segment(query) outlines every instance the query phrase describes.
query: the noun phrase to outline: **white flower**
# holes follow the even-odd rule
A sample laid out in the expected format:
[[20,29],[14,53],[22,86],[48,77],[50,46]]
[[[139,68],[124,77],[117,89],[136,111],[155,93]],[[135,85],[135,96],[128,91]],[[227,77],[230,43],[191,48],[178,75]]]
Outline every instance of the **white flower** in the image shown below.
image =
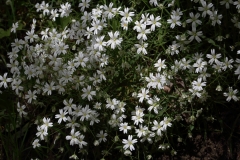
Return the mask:
[[150,106],[149,105],[148,111],[152,112],[150,111],[154,110],[154,113],[157,114],[158,114],[158,110],[160,109],[159,99],[160,100],[158,97],[154,96],[154,99],[151,98],[147,101]]
[[33,143],[32,142],[33,148],[40,147],[39,140],[40,139],[35,139]]
[[121,26],[124,30],[128,30],[128,21],[124,20],[122,21],[121,22]]
[[25,95],[25,99],[28,99],[28,103],[31,103],[33,101],[31,100],[36,100],[37,96],[35,95],[37,92],[35,89],[33,92],[30,90],[29,90],[27,95]]
[[87,145],[87,142],[83,141],[83,140],[85,136],[84,135],[80,135],[79,138],[79,148],[84,148],[82,147]]
[[143,123],[144,120],[143,119],[144,113],[139,111],[137,111],[136,110],[135,115],[133,115],[131,119],[135,122],[133,123],[137,125],[140,123]]
[[55,9],[52,9],[51,12],[50,20],[51,18],[54,22],[58,16],[59,18],[59,14],[56,12],[59,10]]
[[89,2],[92,0],[80,0],[83,2],[79,3],[78,7],[82,8],[80,10],[82,11],[80,12],[84,12],[85,8],[89,8],[90,4],[89,6]]
[[76,159],[75,160],[79,159],[77,155],[75,154],[74,154],[68,158],[72,159]]
[[121,21],[131,22],[132,20],[132,18],[130,17],[134,16],[134,12],[129,12],[129,8],[124,8],[124,11],[119,11],[119,14],[122,16]]
[[48,134],[46,131],[39,126],[37,126],[38,133],[37,131],[36,135],[38,138],[39,136],[41,140],[45,140],[44,139]]
[[229,102],[232,98],[234,101],[238,101],[240,99],[235,95],[239,92],[238,91],[237,89],[233,90],[232,87],[230,87],[228,88],[229,92],[228,93],[226,92],[223,93],[224,96],[228,98],[225,100]]
[[163,131],[164,131],[168,128],[166,127],[171,127],[172,125],[173,124],[169,122],[172,120],[168,119],[170,118],[164,117],[164,120],[159,123],[162,125]]
[[138,96],[136,97],[139,97],[139,102],[141,102],[142,103],[144,99],[148,99],[149,97],[149,95],[147,95],[149,92],[148,88],[146,91],[146,88],[143,88],[141,89],[142,93],[138,93]]
[[163,60],[159,59],[157,63],[154,64],[154,67],[156,67],[158,72],[161,72],[161,70],[166,68],[166,65],[163,63],[165,63],[165,59]]
[[100,139],[98,140],[101,144],[102,141],[105,142],[108,140],[106,138],[108,134],[103,132],[103,131],[102,129],[98,135],[97,133],[97,137]]
[[203,81],[206,81],[206,78],[211,76],[211,74],[207,73],[207,68],[205,68],[199,73],[201,73],[198,77],[203,79]]
[[54,117],[59,119],[58,121],[59,125],[63,120],[65,122],[67,120],[66,115],[69,113],[66,111],[63,112],[63,109],[59,109],[59,113],[61,114],[54,115],[56,116]]
[[181,26],[181,23],[180,18],[182,17],[179,16],[171,15],[171,19],[169,19],[168,18],[167,23],[171,24],[170,27],[171,28],[173,29],[175,26],[176,25]]
[[148,127],[146,126],[143,127],[142,125],[139,125],[139,129],[136,129],[137,136],[140,138],[140,137],[145,136],[146,136],[146,135],[148,131]]
[[154,15],[150,15],[150,19],[147,24],[147,25],[151,25],[151,31],[155,31],[155,27],[161,27],[161,23],[157,21],[161,20],[161,18],[162,17],[158,16],[155,18],[154,19]]
[[59,12],[61,12],[61,17],[68,17],[71,12],[72,12],[71,6],[68,2],[65,4],[61,4],[61,9],[59,9]]
[[81,95],[84,100],[86,97],[87,97],[90,102],[92,100],[92,96],[95,96],[96,95],[96,91],[91,91],[91,86],[87,86],[87,88],[83,88],[83,90],[82,88],[83,94]]
[[65,106],[64,109],[66,112],[67,110],[70,115],[72,114],[72,108],[75,108],[76,106],[77,105],[72,103],[73,101],[72,97],[71,99],[70,97],[69,101],[65,100],[63,102]]
[[54,123],[50,122],[50,118],[45,118],[44,116],[43,121],[43,125],[41,125],[41,129],[45,130],[47,132],[48,131],[48,127],[52,127],[54,125],[52,124]]
[[131,150],[129,151],[135,150],[134,146],[132,145],[135,143],[137,143],[137,139],[132,139],[132,135],[128,135],[128,140],[124,139],[123,138],[122,143],[125,145],[123,147],[125,150],[129,148]]
[[152,131],[157,131],[157,135],[161,136],[162,135],[163,127],[161,123],[158,123],[155,119],[153,122],[154,126],[152,127]]
[[124,134],[127,134],[127,131],[131,129],[131,126],[128,126],[128,123],[124,122],[126,123],[121,123],[119,129],[121,132],[122,130]]
[[149,0],[150,5],[158,6],[158,4],[157,0]]
[[73,116],[72,120],[71,117],[68,116],[67,119],[67,121],[70,123],[66,124],[67,129],[68,128],[72,127],[70,128],[75,129],[75,127],[80,127],[80,124],[76,122],[78,120],[76,118],[78,117],[74,116]]
[[140,44],[135,44],[135,46],[137,49],[137,54],[143,53],[145,56],[147,53],[146,47],[147,48],[148,47],[148,43],[145,43],[141,41]]
[[17,110],[19,113],[20,117],[27,115],[27,114],[28,113],[23,110],[27,107],[24,105],[20,106],[20,104],[18,101],[17,106]]
[[26,32],[27,36],[25,36],[25,40],[30,40],[30,43],[34,42],[35,41],[33,40],[38,38],[38,35],[34,34],[34,30],[32,29],[33,30],[29,31]]
[[213,61],[214,62],[216,63],[221,62],[217,59],[221,58],[221,54],[215,54],[215,49],[211,49],[211,54],[207,54],[207,58],[211,59],[207,62],[212,65]]
[[0,74],[0,82],[1,80],[0,85],[0,89],[3,85],[5,89],[6,88],[8,87],[7,82],[12,82],[12,78],[7,78],[7,73],[3,73],[5,74],[2,76]]
[[202,91],[204,89],[202,87],[206,86],[206,82],[202,82],[202,78],[198,78],[197,81],[193,81],[192,84],[194,90],[198,91]]
[[218,15],[217,12],[218,11],[215,11],[213,12],[212,13],[210,16],[211,21],[212,19],[212,24],[214,27],[217,22],[220,26],[221,22],[220,20],[222,19],[222,15]]
[[19,25],[18,26],[18,22],[12,24],[11,32],[16,33],[16,29],[17,29]]
[[206,14],[211,15],[212,13],[213,12],[209,9],[214,6],[213,5],[212,3],[207,4],[205,0],[200,0],[200,1],[202,5],[202,7],[198,7],[198,10],[203,12],[202,15],[202,17],[206,17]]
[[129,150],[125,150],[124,153],[125,156],[131,156],[132,154],[133,153]]
[[70,145],[72,145],[77,144],[77,146],[80,142],[78,138],[80,136],[80,132],[78,130],[76,133],[74,129],[72,129],[70,134],[72,135],[66,136],[66,140],[70,140]]
[[117,47],[115,46],[120,46],[120,45],[123,40],[122,38],[118,38],[119,34],[119,32],[117,31],[113,33],[112,31],[110,32],[108,32],[108,34],[110,38],[111,39],[107,41],[107,45],[110,46],[111,44],[111,48],[114,49]]
[[[180,18],[183,14],[183,13],[180,8],[177,8],[177,10],[172,10],[171,14],[175,16],[180,16]],[[174,1],[175,0],[171,1],[174,2]]]
[[192,23],[192,28],[196,28],[197,27],[196,24],[201,25],[202,21],[200,20],[199,19],[200,15],[198,12],[195,16],[191,11],[190,16],[191,18],[186,20],[187,23]]
[[91,33],[90,31],[90,36],[92,31],[94,34],[95,35],[97,35],[99,32],[100,31],[104,28],[103,27],[101,24],[100,20],[95,20],[97,21],[93,20],[91,24],[92,27],[90,29]]
[[114,110],[119,103],[120,102],[116,99],[115,98],[111,100],[110,98],[107,98],[106,103],[107,101],[106,108],[110,108],[110,109]]
[[100,36],[102,37],[98,37],[94,40],[96,40],[96,43],[94,45],[94,49],[98,49],[99,51],[103,51],[104,50],[104,46],[108,45],[106,44],[108,43],[103,41],[103,40],[105,36]]
[[200,59],[197,60],[196,63],[193,64],[193,67],[197,67],[196,68],[195,72],[198,73],[202,71],[207,64],[207,62],[206,61],[202,61],[201,57]]
[[112,19],[117,13],[119,11],[120,7],[118,8],[112,8],[114,4],[111,2],[110,1],[109,7],[105,4],[103,8],[105,9],[103,10],[105,10],[103,14],[105,14],[103,15],[109,19]]
[[57,89],[56,88],[54,85],[54,84],[53,80],[50,84],[50,85],[47,83],[45,83],[45,85],[43,89],[43,93],[46,93],[47,91],[47,95],[51,95],[53,90]]
[[146,25],[141,25],[140,29],[136,31],[139,32],[137,36],[138,41],[139,39],[146,40],[147,40],[147,38],[146,34],[147,34],[151,33],[150,29],[146,29]]
[[91,116],[92,111],[93,110],[89,109],[89,105],[84,106],[86,107],[81,108],[81,109],[78,114],[78,116],[82,117],[79,119],[82,121],[84,121],[85,119],[88,120]]
[[232,63],[234,62],[233,59],[228,60],[228,57],[225,57],[225,60],[222,64],[222,69],[224,72],[227,68],[232,69],[233,68]]
[[197,28],[192,28],[192,31],[187,30],[189,31],[186,32],[190,35],[189,40],[190,42],[193,41],[194,38],[199,44],[201,41],[201,39],[199,37],[203,35],[202,31],[197,32],[196,29]]

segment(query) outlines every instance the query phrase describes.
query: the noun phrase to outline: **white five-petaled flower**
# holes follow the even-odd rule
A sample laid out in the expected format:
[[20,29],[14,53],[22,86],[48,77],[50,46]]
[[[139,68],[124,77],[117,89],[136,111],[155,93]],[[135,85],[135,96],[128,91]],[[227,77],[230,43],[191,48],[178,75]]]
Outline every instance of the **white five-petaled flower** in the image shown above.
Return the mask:
[[30,90],[29,89],[28,94],[25,95],[25,99],[28,99],[28,103],[31,103],[33,101],[31,100],[36,100],[37,96],[35,95],[37,92],[35,89],[33,92]]
[[23,110],[27,107],[24,105],[20,106],[20,104],[18,101],[17,106],[17,110],[19,113],[20,117],[27,115],[27,114],[28,113]]
[[147,34],[151,33],[150,29],[146,29],[146,25],[141,25],[140,29],[137,30],[138,34],[137,37],[138,41],[139,39],[146,40],[147,40],[147,38],[146,34]]
[[206,4],[208,3],[204,0],[200,0],[200,1],[202,5],[202,7],[198,7],[198,10],[201,11],[202,11],[202,17],[206,17],[206,14],[211,15],[212,13],[213,12],[209,9],[214,6],[213,5],[212,3]]
[[195,39],[199,44],[201,41],[201,39],[199,37],[203,35],[202,31],[197,32],[196,29],[197,28],[192,28],[192,31],[187,30],[189,31],[186,32],[190,35],[189,40],[190,42],[194,40]]
[[155,31],[155,27],[161,27],[161,23],[158,21],[162,19],[160,18],[162,17],[158,16],[154,18],[154,15],[150,15],[150,19],[149,17],[150,20],[147,22],[147,25],[151,25],[151,26],[150,30],[153,31]]
[[59,112],[60,114],[55,115],[55,118],[59,119],[58,120],[59,125],[63,120],[65,122],[67,120],[66,115],[69,113],[66,111],[63,112],[63,109],[59,109]]
[[0,82],[1,80],[0,85],[0,89],[3,85],[5,89],[6,88],[8,87],[7,82],[12,82],[12,78],[7,78],[7,73],[3,73],[5,74],[2,76],[0,74]]
[[78,7],[80,7],[81,12],[84,12],[85,8],[89,8],[90,5],[89,4],[91,0],[80,0],[83,2],[79,3]]
[[166,66],[164,63],[165,63],[165,59],[163,60],[159,59],[157,63],[154,64],[154,67],[156,67],[158,72],[159,72],[163,69],[167,67]]
[[16,33],[16,29],[17,29],[19,25],[18,26],[18,22],[12,24],[11,32]]
[[97,133],[97,136],[99,139],[100,144],[102,141],[105,142],[108,140],[106,138],[108,134],[103,132],[103,131],[102,129],[98,135]]
[[133,115],[131,119],[134,121],[134,124],[138,125],[139,123],[143,123],[144,120],[143,119],[144,113],[140,111],[135,111],[135,114]]
[[131,17],[135,15],[134,12],[129,12],[129,8],[124,8],[124,11],[119,11],[119,14],[122,16],[121,21],[126,21],[127,23],[132,21],[132,18]]
[[143,53],[145,56],[147,53],[146,47],[147,48],[148,47],[148,43],[146,43],[142,41],[140,41],[140,44],[136,44],[134,45],[137,49],[137,54]]
[[44,139],[48,134],[46,131],[39,126],[37,126],[38,133],[37,131],[36,135],[38,138],[39,136],[41,140],[45,140]]
[[33,148],[40,147],[39,140],[40,139],[35,139],[32,144],[33,146]]
[[123,147],[125,150],[129,148],[131,150],[129,151],[135,150],[134,146],[132,145],[135,143],[137,143],[137,139],[133,139],[132,136],[133,135],[128,135],[128,139],[127,140],[125,139],[122,140],[122,143],[125,145]]
[[59,18],[59,14],[56,12],[59,10],[55,9],[52,9],[51,12],[50,20],[51,18],[54,22],[58,16]]
[[66,136],[66,140],[70,140],[70,145],[72,145],[77,144],[77,146],[80,142],[79,139],[80,133],[78,130],[76,133],[74,129],[72,129],[70,134],[72,135]]
[[160,122],[159,124],[155,119],[153,122],[154,126],[152,127],[152,131],[156,131],[158,136],[161,136],[162,134],[163,129],[164,131],[163,127],[163,124]]
[[121,132],[122,130],[124,134],[127,134],[127,131],[131,129],[131,126],[128,126],[128,123],[124,122],[125,123],[121,123],[119,129]]
[[223,93],[224,96],[228,98],[225,100],[229,102],[232,98],[234,101],[238,101],[240,99],[235,95],[239,92],[238,91],[237,89],[233,90],[232,87],[229,87],[228,90],[229,92],[228,93],[226,92]]
[[197,81],[193,81],[192,84],[194,90],[198,91],[202,91],[204,89],[202,87],[206,86],[206,82],[202,82],[202,78],[198,78]]
[[46,83],[45,84],[44,89],[43,87],[43,92],[46,93],[47,91],[47,95],[51,95],[53,90],[57,89],[56,88],[54,85],[54,84],[53,80],[50,84]]
[[191,18],[186,20],[187,23],[192,23],[192,28],[196,28],[198,23],[199,26],[200,24],[201,26],[202,21],[201,23],[201,20],[199,20],[200,15],[198,12],[195,16],[191,11],[190,16]]
[[149,97],[149,95],[147,95],[149,92],[149,90],[145,88],[142,88],[141,91],[143,93],[138,93],[138,96],[136,97],[139,97],[139,102],[141,102],[142,103],[144,99],[148,99]]
[[87,88],[83,88],[83,90],[82,88],[83,94],[81,95],[84,100],[86,97],[87,97],[90,102],[92,100],[92,96],[95,96],[96,95],[96,91],[92,91],[91,88],[91,86],[87,86]]
[[163,119],[160,123],[162,126],[164,132],[167,128],[167,127],[171,127],[172,126],[171,119],[166,117],[164,117],[164,121]]
[[115,46],[120,46],[120,45],[123,40],[122,38],[118,38],[119,34],[119,32],[117,31],[113,33],[112,31],[110,32],[108,32],[108,34],[110,38],[111,39],[107,41],[107,45],[110,46],[111,44],[111,48],[114,49],[117,47]]
[[220,62],[218,59],[221,58],[221,54],[215,54],[215,49],[211,49],[211,54],[207,54],[207,58],[211,59],[208,61],[208,62],[211,66],[214,61],[216,64]]
[[180,16],[172,15],[171,14],[171,19],[169,19],[168,18],[167,23],[171,24],[170,27],[171,28],[173,29],[176,25],[181,26],[181,22],[180,19],[181,17]]
[[54,123],[50,122],[50,118],[45,118],[44,116],[43,121],[43,125],[41,125],[41,129],[45,130],[47,132],[49,127],[52,127],[54,125],[52,124]]
[[99,51],[103,51],[104,50],[104,46],[108,45],[106,44],[108,43],[103,41],[103,40],[105,36],[100,36],[102,37],[97,37],[96,39],[96,43],[94,45],[94,49],[98,49]]
[[207,62],[202,60],[201,58],[197,60],[196,63],[193,64],[193,67],[197,67],[196,68],[195,72],[198,73],[202,71],[205,67],[207,64]]

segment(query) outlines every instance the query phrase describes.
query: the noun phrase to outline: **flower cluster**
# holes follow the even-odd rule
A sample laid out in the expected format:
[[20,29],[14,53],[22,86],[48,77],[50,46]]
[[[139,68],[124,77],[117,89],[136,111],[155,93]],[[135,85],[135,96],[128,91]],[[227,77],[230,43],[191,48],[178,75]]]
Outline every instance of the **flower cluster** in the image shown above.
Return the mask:
[[[71,147],[77,147],[82,154],[88,146],[96,146],[106,143],[103,148],[109,151],[113,142],[123,150],[123,154],[127,156],[134,154],[135,147],[140,144],[149,145],[158,145],[157,149],[170,148],[168,140],[169,130],[182,121],[193,123],[204,109],[199,109],[197,104],[201,104],[216,97],[220,97],[227,102],[239,100],[238,94],[237,83],[240,78],[240,60],[236,57],[240,52],[227,47],[223,39],[228,39],[230,35],[226,36],[220,40],[216,37],[223,36],[218,33],[207,33],[210,27],[221,27],[225,17],[217,8],[217,4],[202,0],[188,1],[195,9],[176,8],[175,1],[162,5],[158,0],[150,0],[149,4],[157,12],[140,11],[127,7],[115,7],[114,3],[92,6],[90,0],[81,0],[77,9],[82,12],[75,12],[75,8],[69,3],[62,4],[56,9],[44,1],[35,5],[37,12],[41,12],[43,16],[41,21],[34,19],[30,28],[23,39],[16,38],[11,44],[12,50],[8,53],[10,73],[6,73],[0,77],[0,87],[5,88],[10,86],[19,98],[17,109],[20,117],[31,116],[26,112],[34,110],[43,116],[36,119],[36,138],[32,142],[33,148],[41,147],[42,143],[49,142],[48,137],[60,129],[60,133]],[[238,1],[221,1],[220,4],[226,11],[231,7],[238,10],[240,5]],[[239,16],[235,13],[230,22],[236,29],[240,29],[238,20]],[[36,30],[37,23],[43,23],[51,21],[52,26],[45,26]],[[223,82],[228,80],[227,76],[238,76],[233,83]],[[11,31],[15,33],[19,22],[15,22]],[[44,103],[46,110],[42,112],[39,103]],[[184,117],[185,111],[189,112],[194,116]],[[197,107],[190,111],[189,106]],[[217,87],[218,93],[213,92]],[[103,157],[108,154],[104,151]],[[222,86],[225,90],[221,91]]]

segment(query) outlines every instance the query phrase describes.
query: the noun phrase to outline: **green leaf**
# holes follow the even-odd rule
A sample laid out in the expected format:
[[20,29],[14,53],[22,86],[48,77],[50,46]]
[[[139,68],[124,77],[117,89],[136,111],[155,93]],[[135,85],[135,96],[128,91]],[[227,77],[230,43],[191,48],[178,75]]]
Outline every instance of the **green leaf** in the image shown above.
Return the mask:
[[71,18],[69,17],[64,17],[60,19],[60,22],[63,29],[71,22]]
[[7,31],[1,28],[0,29],[0,39],[4,37],[6,37],[10,36],[10,29],[7,30]]
[[167,107],[163,108],[158,114],[158,116],[162,116],[164,112],[165,113],[167,109]]

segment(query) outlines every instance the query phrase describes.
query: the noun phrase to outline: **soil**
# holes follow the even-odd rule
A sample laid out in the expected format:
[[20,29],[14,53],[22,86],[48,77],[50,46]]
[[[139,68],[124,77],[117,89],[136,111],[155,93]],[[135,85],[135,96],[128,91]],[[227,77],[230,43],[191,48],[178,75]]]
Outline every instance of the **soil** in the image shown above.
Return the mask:
[[[169,154],[170,155],[163,155],[159,157],[154,157],[154,160],[240,160],[240,113],[238,107],[237,110],[233,109],[226,111],[226,108],[220,109],[220,115],[219,119],[223,121],[218,121],[208,124],[208,132],[204,135],[205,134],[196,133],[193,137],[188,139],[185,144],[179,143],[176,148],[177,154],[173,156]],[[218,125],[221,124],[221,127]]]
[[217,133],[212,133],[211,136],[206,139],[200,135],[198,135],[190,140],[188,143],[187,149],[179,149],[177,153],[175,156],[165,155],[161,157],[156,159],[159,160],[180,160],[178,159],[185,160],[239,160],[240,158],[240,144],[239,140],[233,141],[228,140],[228,139],[221,134]]

